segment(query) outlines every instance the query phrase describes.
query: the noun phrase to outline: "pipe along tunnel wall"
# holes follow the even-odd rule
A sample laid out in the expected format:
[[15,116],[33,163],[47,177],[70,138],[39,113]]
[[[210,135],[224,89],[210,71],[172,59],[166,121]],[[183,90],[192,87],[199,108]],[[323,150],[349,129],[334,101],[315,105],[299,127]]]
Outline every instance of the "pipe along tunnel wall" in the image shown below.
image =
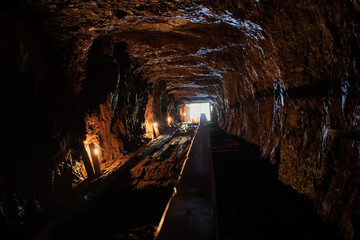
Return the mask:
[[358,138],[360,118],[359,97],[359,2],[354,0],[273,2],[264,0],[188,1],[154,1],[136,0],[113,2],[98,0],[88,1],[70,0],[61,2],[53,0],[37,2],[21,0],[7,3],[1,9],[1,77],[4,86],[3,99],[5,156],[1,159],[0,176],[1,225],[13,231],[25,231],[63,199],[81,183],[95,180],[85,166],[89,156],[85,149],[92,144],[99,147],[100,175],[112,167],[127,163],[127,157],[157,137],[155,122],[160,133],[166,125],[169,115],[177,124],[182,120],[181,112],[185,104],[209,102],[214,106],[214,118],[225,131],[260,147],[262,157],[279,166],[278,179],[313,201],[318,213],[323,219],[336,224],[345,239],[359,239],[359,171],[360,147]]

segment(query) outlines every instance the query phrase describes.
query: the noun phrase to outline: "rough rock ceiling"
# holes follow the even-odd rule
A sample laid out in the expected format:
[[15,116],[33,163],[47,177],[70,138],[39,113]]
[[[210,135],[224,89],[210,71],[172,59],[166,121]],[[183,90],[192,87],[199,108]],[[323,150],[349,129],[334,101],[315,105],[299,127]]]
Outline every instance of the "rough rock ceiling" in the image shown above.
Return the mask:
[[125,41],[128,45],[131,54],[140,64],[144,73],[150,78],[152,82],[162,81],[166,83],[167,92],[173,95],[175,99],[190,99],[194,101],[198,101],[210,99],[215,102],[217,93],[223,82],[224,77],[231,77],[237,72],[234,72],[237,56],[247,38],[247,35],[261,37],[260,27],[249,22],[242,22],[232,17],[231,13],[227,12],[216,14],[202,4],[184,9],[164,13],[160,16],[141,17],[135,16],[127,16],[111,25],[109,31],[121,41]]
[[[84,115],[91,106],[98,108],[101,96],[117,92],[120,102],[113,129],[108,127],[112,109],[103,112],[110,113],[100,120],[93,107],[94,119],[104,123],[100,133],[108,139],[108,148],[117,149],[116,154],[120,154],[118,136],[124,137],[129,146],[136,142],[143,123],[157,121],[173,99],[196,101],[212,100],[216,103],[221,127],[229,133],[242,137],[261,148],[263,157],[279,163],[279,177],[282,182],[291,185],[297,192],[308,195],[316,204],[318,211],[324,218],[338,221],[347,239],[359,233],[359,195],[356,187],[359,183],[359,141],[345,136],[358,133],[360,124],[359,43],[360,3],[354,0],[285,1],[253,0],[175,0],[171,1],[147,0],[112,1],[102,0],[52,0],[40,1],[18,0],[13,9],[4,8],[8,16],[0,14],[5,42],[0,60],[4,65],[5,79],[10,79],[11,91],[5,91],[5,98],[11,99],[11,104],[5,104],[9,111],[7,129],[16,131],[9,138],[17,161],[23,167],[17,177],[41,175],[47,181],[34,180],[32,185],[46,189],[51,186],[48,174],[49,159],[59,162],[67,161],[65,151],[78,150],[85,134]],[[122,58],[111,56],[110,49],[100,49],[99,60],[92,65],[91,52],[117,42],[125,44],[135,68],[125,85],[115,89],[111,82],[106,84],[107,71],[119,66],[112,61]],[[96,84],[91,84],[89,65],[96,74]],[[6,171],[12,180],[14,170]],[[96,44],[103,39],[105,35],[105,44]],[[40,168],[47,174],[37,174]],[[167,99],[166,93],[174,95]],[[9,166],[16,166],[9,160]]]
[[61,4],[56,2],[49,6],[55,18],[49,18],[54,21],[56,26],[64,26],[63,30],[54,28],[56,34],[61,34],[64,41],[72,40],[76,41],[78,55],[84,55],[91,44],[91,39],[105,33],[113,36],[115,42],[119,41],[126,42],[130,54],[139,64],[143,73],[154,83],[161,81],[166,83],[167,92],[173,95],[175,100],[180,99],[184,100],[197,101],[209,100],[214,102],[220,99],[223,92],[223,82],[225,78],[230,79],[238,77],[240,73],[236,70],[240,60],[239,56],[244,46],[255,45],[250,43],[262,38],[262,29],[257,25],[249,21],[242,21],[234,17],[232,13],[226,10],[216,12],[207,6],[208,2],[200,1],[184,1],[164,2],[152,1],[148,2],[140,1],[121,3],[111,3],[99,1],[82,2],[78,1],[67,1]]

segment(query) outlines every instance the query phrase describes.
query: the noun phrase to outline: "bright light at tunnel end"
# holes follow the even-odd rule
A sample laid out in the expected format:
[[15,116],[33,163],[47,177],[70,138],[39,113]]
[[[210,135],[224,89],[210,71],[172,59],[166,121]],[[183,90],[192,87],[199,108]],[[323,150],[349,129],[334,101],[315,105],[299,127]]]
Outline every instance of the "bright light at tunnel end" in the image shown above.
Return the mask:
[[199,122],[200,120],[200,116],[203,112],[209,122],[211,120],[210,115],[210,103],[193,103],[191,104],[186,104],[186,116],[188,116],[187,121],[190,122]]

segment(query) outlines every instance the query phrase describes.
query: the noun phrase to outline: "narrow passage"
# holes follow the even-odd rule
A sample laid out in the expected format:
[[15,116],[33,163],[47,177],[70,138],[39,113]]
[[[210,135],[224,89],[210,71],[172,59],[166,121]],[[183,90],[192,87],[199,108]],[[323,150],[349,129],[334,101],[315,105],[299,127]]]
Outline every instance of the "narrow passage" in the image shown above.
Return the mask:
[[228,135],[218,127],[212,126],[211,139],[213,154],[215,181],[217,202],[218,222],[220,239],[238,239],[334,239],[341,239],[336,227],[323,223],[321,219],[316,213],[310,200],[304,196],[296,193],[292,188],[281,183],[277,178],[277,165],[270,165],[266,160],[259,158],[259,148],[234,137]]

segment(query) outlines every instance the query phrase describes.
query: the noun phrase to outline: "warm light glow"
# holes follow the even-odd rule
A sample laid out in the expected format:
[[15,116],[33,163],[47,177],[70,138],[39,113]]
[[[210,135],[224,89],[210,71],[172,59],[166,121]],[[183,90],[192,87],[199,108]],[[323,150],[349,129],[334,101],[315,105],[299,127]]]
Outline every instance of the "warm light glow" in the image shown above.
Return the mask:
[[204,113],[208,121],[210,121],[210,104],[208,103],[195,103],[191,104],[186,104],[187,111],[189,115],[188,119],[191,119],[192,122],[199,122],[201,113]]
[[169,126],[170,124],[172,119],[170,118],[172,117],[168,117],[167,119],[168,123]]
[[158,124],[157,123],[153,123],[154,133],[154,137],[156,137],[156,138],[160,136],[159,129],[158,128]]
[[186,113],[184,111],[183,116],[186,116]]
[[94,152],[97,156],[99,154],[99,150],[96,148],[95,147]]

